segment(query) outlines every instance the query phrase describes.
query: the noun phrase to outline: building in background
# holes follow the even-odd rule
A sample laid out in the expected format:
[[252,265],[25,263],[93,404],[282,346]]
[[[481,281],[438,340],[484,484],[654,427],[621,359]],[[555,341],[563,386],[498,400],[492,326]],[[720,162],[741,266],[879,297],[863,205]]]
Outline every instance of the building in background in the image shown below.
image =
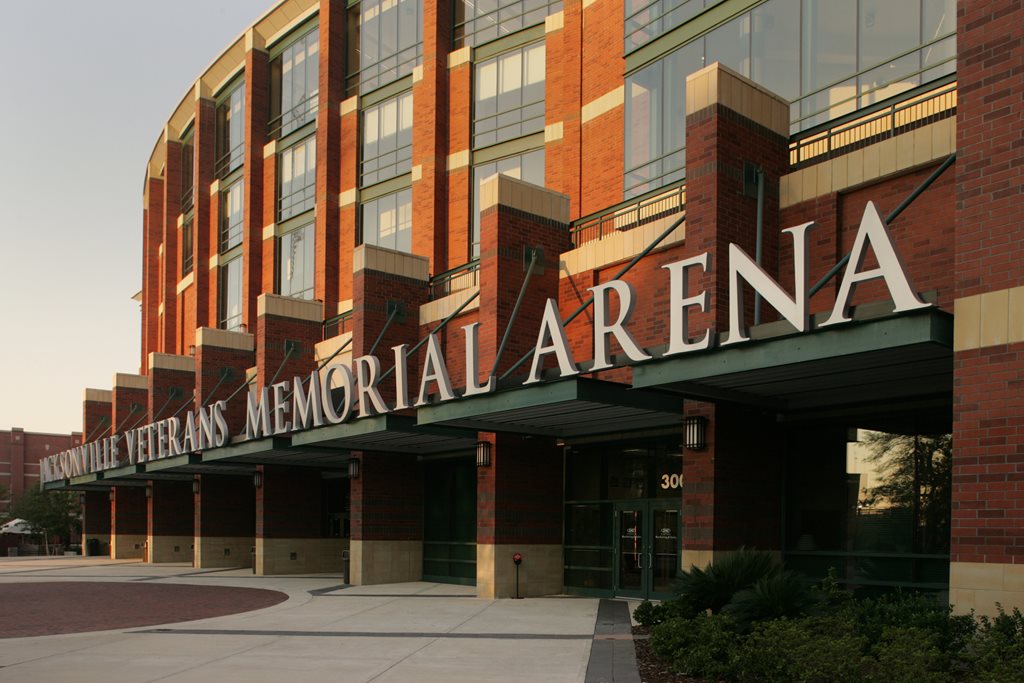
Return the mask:
[[13,427],[9,430],[0,430],[0,516],[8,511],[12,501],[21,495],[30,487],[39,487],[39,463],[41,459],[67,450],[81,441],[81,434],[73,433],[68,435],[27,432],[17,427]]
[[[94,446],[54,460],[48,487],[84,491],[86,538],[109,544],[111,556],[247,567],[264,574],[340,570],[355,584],[428,579],[475,584],[481,596],[534,595],[563,592],[659,598],[681,567],[708,562],[743,545],[778,551],[789,566],[816,577],[835,566],[846,585],[863,592],[902,586],[938,591],[963,610],[1023,605],[1024,271],[1021,267],[1024,81],[1024,8],[1008,0],[728,0],[436,2],[432,0],[288,0],[273,7],[214,59],[163,125],[145,170],[141,369],[85,394],[82,429]],[[847,471],[849,439],[864,430],[891,435],[878,446],[885,507],[866,505],[859,471]],[[353,398],[349,420],[338,393],[309,391],[324,382]]]

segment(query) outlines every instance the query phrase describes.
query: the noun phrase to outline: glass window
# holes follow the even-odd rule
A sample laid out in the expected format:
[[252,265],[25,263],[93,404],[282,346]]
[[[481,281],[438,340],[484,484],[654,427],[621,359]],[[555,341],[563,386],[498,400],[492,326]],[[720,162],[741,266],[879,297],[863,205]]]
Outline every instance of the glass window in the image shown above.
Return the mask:
[[194,221],[192,216],[188,216],[184,221],[182,227],[181,242],[181,276],[183,277],[193,271],[193,229]]
[[220,251],[224,252],[242,243],[243,233],[243,186],[242,181],[238,180],[221,193],[220,222]]
[[363,114],[363,132],[361,185],[366,186],[409,172],[411,168],[413,109],[412,92],[407,92],[366,109]]
[[223,177],[243,164],[244,157],[244,133],[245,129],[244,110],[245,89],[244,85],[240,85],[232,91],[218,108],[217,115],[217,159],[215,171],[218,177]]
[[703,43],[699,41],[684,46],[649,66],[626,78],[626,151],[625,196],[629,198],[683,179],[685,175],[685,80],[687,75],[701,68],[703,64]]
[[809,126],[856,110],[856,79],[850,77],[856,73],[857,59],[856,48],[857,3],[832,0],[803,0],[802,35],[802,89],[804,97],[801,103],[801,117],[808,117]]
[[220,269],[220,300],[219,325],[222,329],[235,330],[239,328],[242,322],[242,257],[240,256],[225,263]]
[[479,257],[480,251],[480,210],[479,206],[480,188],[484,181],[494,175],[499,173],[537,185],[544,186],[544,150],[541,149],[475,166],[473,170],[473,223],[472,228],[470,257],[474,259]]
[[751,11],[751,76],[753,80],[790,101],[798,100],[800,92],[800,0],[770,0]]
[[711,31],[705,38],[705,64],[710,64],[718,62],[730,69],[746,77],[750,78],[750,14],[747,13]]
[[319,28],[314,28],[286,48],[281,55],[272,65],[272,89],[271,98],[272,108],[271,135],[275,137],[286,135],[315,119],[318,108],[319,80]]
[[722,0],[625,0],[625,52],[630,52],[697,16],[706,8],[717,4]]
[[543,22],[547,15],[562,11],[562,0],[455,0],[454,43],[456,48],[466,45],[476,46]]
[[474,125],[474,147],[483,147],[540,131],[544,128],[545,44],[537,43],[513,50],[476,65]]
[[316,138],[315,133],[281,152],[279,159],[279,220],[283,220],[312,209],[315,205],[316,179]]
[[189,135],[182,143],[181,168],[181,213],[186,212],[192,208],[194,203],[194,155],[193,136]]
[[861,75],[859,81],[859,91],[865,96],[860,104],[867,105],[912,88],[920,83],[919,69],[920,55],[916,52],[912,52],[889,62],[891,56],[910,51],[921,43],[921,31],[920,0],[859,0],[858,53],[860,70],[870,69]]
[[422,55],[422,0],[364,0],[359,4],[358,61],[359,92],[366,93],[411,73],[414,67],[420,63]]
[[361,244],[368,244],[407,253],[412,253],[412,208],[411,189],[407,189],[365,202],[362,206],[362,227]]
[[311,223],[286,233],[279,240],[279,256],[278,287],[280,295],[305,299],[312,299],[314,290],[315,225]]

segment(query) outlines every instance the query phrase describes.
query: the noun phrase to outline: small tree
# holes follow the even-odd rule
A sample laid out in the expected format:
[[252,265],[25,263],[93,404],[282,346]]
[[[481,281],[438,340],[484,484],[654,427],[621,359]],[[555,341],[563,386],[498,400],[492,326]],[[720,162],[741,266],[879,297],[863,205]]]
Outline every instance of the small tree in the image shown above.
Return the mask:
[[65,492],[46,493],[40,489],[33,487],[12,502],[11,513],[13,517],[24,519],[32,532],[42,536],[47,554],[49,554],[49,540],[51,536],[63,537],[69,533],[75,523],[76,501],[72,494]]

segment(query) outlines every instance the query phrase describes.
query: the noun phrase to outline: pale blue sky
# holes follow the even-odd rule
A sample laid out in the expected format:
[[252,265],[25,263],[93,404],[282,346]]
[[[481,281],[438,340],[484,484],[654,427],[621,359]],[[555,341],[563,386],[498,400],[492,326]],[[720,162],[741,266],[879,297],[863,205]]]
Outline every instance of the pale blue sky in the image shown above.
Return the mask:
[[152,0],[60,0],[44,3],[0,3],[5,35],[0,46],[0,202],[0,430],[16,426],[32,431],[65,432],[81,430],[83,388],[110,389],[113,372],[139,372],[140,306],[129,298],[141,288],[141,237],[142,193],[145,165],[166,120],[201,71],[252,22],[276,2],[272,0],[177,0],[171,3]]

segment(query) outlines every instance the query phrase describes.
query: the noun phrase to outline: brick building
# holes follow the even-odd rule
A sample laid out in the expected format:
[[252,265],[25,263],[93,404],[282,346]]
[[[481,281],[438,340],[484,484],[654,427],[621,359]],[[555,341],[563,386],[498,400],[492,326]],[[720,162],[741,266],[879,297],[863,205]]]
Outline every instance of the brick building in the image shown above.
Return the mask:
[[1024,145],[1024,10],[1017,1],[869,0],[509,1],[496,6],[423,0],[288,0],[273,7],[213,61],[165,123],[145,171],[141,374],[115,376],[111,390],[87,390],[82,432],[104,438],[49,462],[45,486],[85,492],[85,535],[110,544],[111,556],[192,561],[200,567],[249,565],[261,573],[338,570],[347,556],[353,584],[429,579],[475,584],[482,596],[507,596],[515,591],[514,553],[521,553],[520,587],[528,596],[557,592],[659,597],[679,569],[749,545],[776,551],[789,566],[816,577],[835,567],[845,584],[864,593],[898,585],[938,591],[961,609],[1024,605],[1024,398],[1024,271],[1020,265]]
[[39,463],[41,459],[68,449],[81,440],[81,434],[73,433],[68,435],[26,432],[21,428],[13,427],[9,430],[0,430],[0,486],[2,490],[0,497],[0,515],[8,511],[13,500],[23,494],[26,489],[39,486]]

